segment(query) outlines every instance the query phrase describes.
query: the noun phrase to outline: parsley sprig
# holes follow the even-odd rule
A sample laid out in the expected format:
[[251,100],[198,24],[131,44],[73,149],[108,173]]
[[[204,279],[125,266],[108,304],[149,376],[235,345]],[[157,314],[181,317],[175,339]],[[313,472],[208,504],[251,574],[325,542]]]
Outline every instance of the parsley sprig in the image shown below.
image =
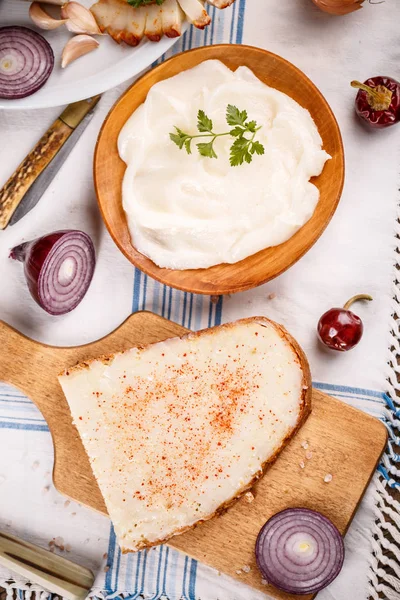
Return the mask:
[[214,144],[217,138],[225,136],[233,136],[235,139],[230,149],[230,162],[231,166],[238,166],[244,163],[251,163],[254,154],[263,155],[265,151],[264,147],[260,142],[255,140],[257,132],[262,128],[253,120],[248,120],[248,115],[246,110],[241,111],[236,107],[228,104],[226,112],[226,120],[228,124],[232,129],[222,133],[215,133],[213,130],[213,123],[203,110],[198,110],[197,123],[197,128],[200,134],[190,135],[175,126],[175,132],[170,134],[170,139],[181,149],[185,148],[188,154],[192,154],[192,140],[200,138],[209,138],[208,142],[200,142],[196,144],[198,151],[201,156],[212,158],[218,158],[214,148]]
[[[154,3],[154,0],[127,0],[129,4],[135,8],[139,8],[139,7],[148,5]],[[164,1],[165,0],[155,0],[155,2],[157,5],[161,5]]]

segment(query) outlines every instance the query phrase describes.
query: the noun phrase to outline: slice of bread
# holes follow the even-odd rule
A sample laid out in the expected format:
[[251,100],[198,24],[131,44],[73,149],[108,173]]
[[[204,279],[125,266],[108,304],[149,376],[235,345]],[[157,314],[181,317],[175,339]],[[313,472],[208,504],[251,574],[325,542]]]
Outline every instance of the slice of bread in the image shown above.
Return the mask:
[[308,363],[300,347],[282,327],[262,317],[254,317],[206,330],[83,363],[69,369],[59,377],[75,423],[87,452],[123,552],[135,551],[161,543],[203,521],[211,518],[251,488],[309,415],[311,400],[311,381]]

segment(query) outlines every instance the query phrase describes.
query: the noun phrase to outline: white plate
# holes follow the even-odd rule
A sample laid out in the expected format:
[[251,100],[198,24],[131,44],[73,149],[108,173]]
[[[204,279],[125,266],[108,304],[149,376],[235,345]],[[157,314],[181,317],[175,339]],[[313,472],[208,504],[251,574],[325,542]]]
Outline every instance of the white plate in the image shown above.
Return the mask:
[[[169,49],[179,38],[172,39],[165,37],[158,43],[143,40],[138,47],[132,48],[124,44],[118,45],[108,36],[100,36],[96,38],[101,42],[99,48],[71,63],[66,69],[61,69],[60,64],[62,50],[66,43],[73,35],[62,26],[52,31],[45,31],[37,29],[33,24],[28,15],[29,3],[21,0],[0,0],[0,26],[13,25],[20,25],[27,26],[38,31],[50,42],[55,55],[55,67],[47,83],[37,92],[31,96],[16,100],[0,99],[0,108],[7,109],[23,109],[44,108],[63,105],[99,94],[121,83],[143,71]],[[91,6],[95,0],[79,0],[87,7]],[[55,14],[53,9],[46,5],[46,10]]]

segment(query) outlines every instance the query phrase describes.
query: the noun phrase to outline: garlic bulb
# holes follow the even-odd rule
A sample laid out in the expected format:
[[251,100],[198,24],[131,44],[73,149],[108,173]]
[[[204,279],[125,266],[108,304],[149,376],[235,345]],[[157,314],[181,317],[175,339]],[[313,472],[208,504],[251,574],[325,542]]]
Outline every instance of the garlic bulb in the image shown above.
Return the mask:
[[93,15],[86,7],[75,1],[71,1],[63,4],[61,11],[61,16],[67,20],[66,25],[68,30],[73,33],[96,35],[100,35],[101,32]]
[[362,8],[362,4],[365,0],[313,0],[314,4],[324,11],[330,14],[337,15],[344,15],[355,11]]
[[62,55],[62,60],[61,65],[63,69],[69,64],[78,58],[90,52],[95,49],[99,46],[99,42],[91,36],[84,34],[74,36],[74,37],[69,40],[64,48]]
[[38,27],[45,30],[52,30],[60,26],[67,21],[64,19],[56,19],[49,15],[41,6],[38,2],[33,2],[29,8],[29,15],[34,24]]

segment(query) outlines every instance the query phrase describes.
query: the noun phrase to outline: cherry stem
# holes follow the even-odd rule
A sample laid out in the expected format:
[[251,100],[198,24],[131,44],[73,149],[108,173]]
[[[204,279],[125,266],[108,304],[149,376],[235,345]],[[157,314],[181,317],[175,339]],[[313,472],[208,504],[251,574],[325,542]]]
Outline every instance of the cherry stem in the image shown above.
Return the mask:
[[374,110],[386,110],[390,107],[392,100],[393,92],[386,87],[382,85],[380,85],[375,88],[359,82],[357,81],[352,81],[351,84],[352,87],[365,91],[367,93],[368,101]]
[[373,300],[372,296],[365,294],[360,294],[353,297],[349,300],[348,300],[344,306],[344,309],[347,310],[350,308],[353,303],[362,300],[371,301]]

